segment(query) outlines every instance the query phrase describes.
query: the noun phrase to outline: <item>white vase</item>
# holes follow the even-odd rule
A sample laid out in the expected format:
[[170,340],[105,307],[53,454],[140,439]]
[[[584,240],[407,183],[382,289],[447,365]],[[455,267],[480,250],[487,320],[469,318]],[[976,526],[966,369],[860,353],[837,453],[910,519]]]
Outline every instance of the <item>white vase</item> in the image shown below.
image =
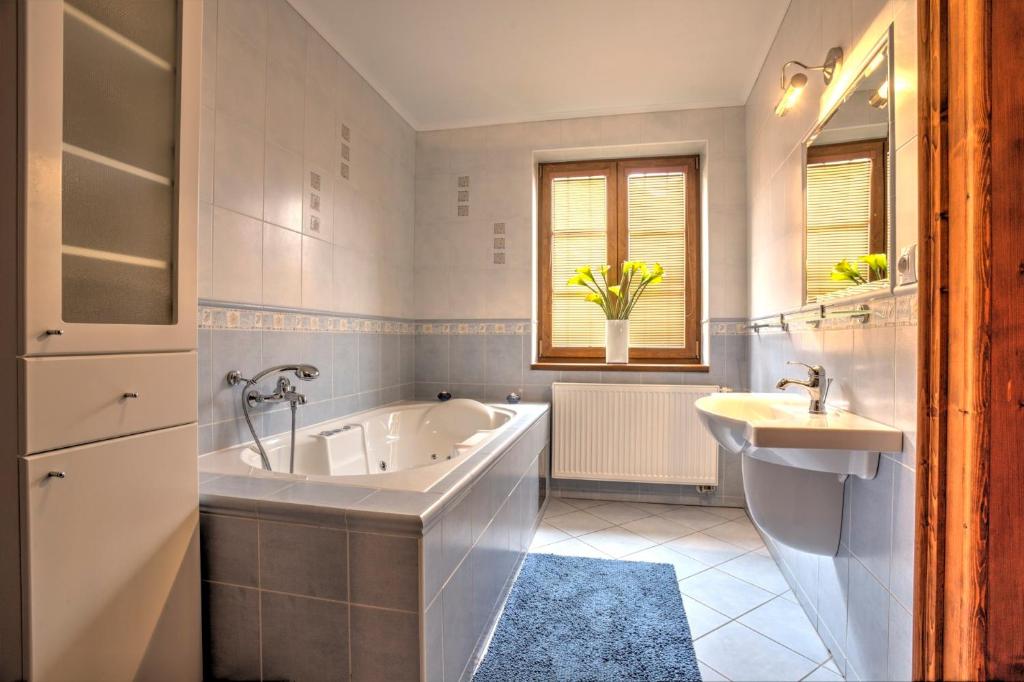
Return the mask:
[[629,320],[612,320],[606,320],[606,363],[628,363],[629,357]]

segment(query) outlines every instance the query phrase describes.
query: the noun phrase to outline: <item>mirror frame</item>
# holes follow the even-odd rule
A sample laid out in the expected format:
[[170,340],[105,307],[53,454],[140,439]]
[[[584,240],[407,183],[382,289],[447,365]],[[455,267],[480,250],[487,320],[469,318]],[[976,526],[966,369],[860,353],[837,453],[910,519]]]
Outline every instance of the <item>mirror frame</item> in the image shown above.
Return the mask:
[[[835,303],[869,299],[882,295],[891,295],[896,286],[896,217],[895,202],[896,150],[893,143],[895,124],[895,102],[894,25],[890,22],[882,35],[856,66],[855,77],[847,83],[844,91],[818,119],[814,126],[801,142],[802,236],[801,267],[801,311]],[[890,103],[886,108],[888,120],[888,162],[889,172],[886,181],[886,209],[889,220],[886,237],[886,248],[888,264],[888,285],[845,295],[838,293],[826,302],[807,302],[807,149],[828,124],[849,95],[864,78],[863,71],[882,50],[888,50],[886,64],[888,81],[890,85]]]

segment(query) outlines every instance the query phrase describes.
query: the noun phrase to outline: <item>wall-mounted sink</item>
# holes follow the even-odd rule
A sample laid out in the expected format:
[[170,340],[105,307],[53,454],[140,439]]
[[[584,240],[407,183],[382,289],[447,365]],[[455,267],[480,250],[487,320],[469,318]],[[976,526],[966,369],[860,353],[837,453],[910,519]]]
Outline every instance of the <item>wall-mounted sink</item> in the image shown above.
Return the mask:
[[782,543],[801,550],[822,555],[834,555],[838,548],[841,528],[844,482],[849,474],[868,479],[875,477],[880,452],[899,452],[902,448],[902,431],[839,409],[827,408],[824,414],[809,414],[807,397],[785,394],[717,393],[699,399],[696,404],[702,422],[723,447],[742,456],[743,483],[750,515],[763,531]]
[[825,414],[809,414],[807,397],[779,393],[717,393],[699,399],[696,404],[702,421],[722,446],[737,454],[743,454],[776,464],[822,472],[857,475],[863,478],[874,478],[879,452],[900,452],[903,432],[843,410],[827,408]]

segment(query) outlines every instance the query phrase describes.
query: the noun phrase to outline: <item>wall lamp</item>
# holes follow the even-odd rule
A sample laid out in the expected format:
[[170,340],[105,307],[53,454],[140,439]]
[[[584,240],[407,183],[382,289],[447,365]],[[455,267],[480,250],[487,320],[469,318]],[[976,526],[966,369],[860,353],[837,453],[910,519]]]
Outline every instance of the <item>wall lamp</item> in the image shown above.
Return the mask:
[[824,63],[818,66],[807,65],[797,60],[790,60],[783,66],[780,84],[783,94],[775,108],[775,115],[781,117],[794,107],[807,83],[807,76],[803,73],[796,73],[787,82],[786,75],[787,67],[796,66],[808,71],[821,71],[825,85],[830,84],[836,71],[841,68],[843,59],[843,51],[841,47],[833,47],[828,51]]

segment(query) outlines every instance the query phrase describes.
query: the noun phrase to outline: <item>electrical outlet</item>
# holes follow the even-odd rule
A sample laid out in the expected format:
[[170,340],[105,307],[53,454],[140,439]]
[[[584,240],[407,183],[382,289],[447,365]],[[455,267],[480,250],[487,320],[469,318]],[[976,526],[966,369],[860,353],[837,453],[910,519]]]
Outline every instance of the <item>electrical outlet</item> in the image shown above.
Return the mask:
[[912,284],[918,281],[917,271],[916,244],[913,244],[906,247],[902,250],[897,263],[897,285],[902,286]]

